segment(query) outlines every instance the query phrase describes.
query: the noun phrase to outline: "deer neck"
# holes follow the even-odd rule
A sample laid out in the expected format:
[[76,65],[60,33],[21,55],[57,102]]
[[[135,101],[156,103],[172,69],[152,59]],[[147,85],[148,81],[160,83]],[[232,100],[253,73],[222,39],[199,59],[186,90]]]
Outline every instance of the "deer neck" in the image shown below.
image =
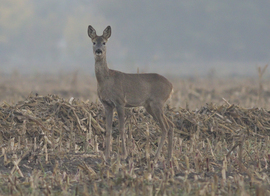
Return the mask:
[[105,56],[104,58],[98,59],[96,57],[95,62],[95,72],[97,80],[98,83],[101,84],[108,79],[109,75],[109,69],[107,65],[106,58]]

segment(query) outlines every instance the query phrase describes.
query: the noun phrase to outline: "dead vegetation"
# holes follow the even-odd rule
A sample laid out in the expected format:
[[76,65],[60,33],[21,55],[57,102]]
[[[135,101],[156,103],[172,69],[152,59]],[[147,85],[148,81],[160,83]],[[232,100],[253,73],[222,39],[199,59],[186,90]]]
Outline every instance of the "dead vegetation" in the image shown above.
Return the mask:
[[112,148],[113,153],[109,162],[104,162],[104,131],[105,123],[103,107],[98,103],[92,102],[84,102],[73,98],[66,100],[56,95],[40,96],[31,94],[24,101],[20,101],[14,104],[2,103],[0,107],[0,141],[2,152],[0,159],[0,194],[23,195],[129,195],[253,195],[268,195],[270,190],[269,167],[270,159],[269,144],[270,112],[263,108],[245,108],[231,103],[224,98],[221,104],[206,104],[195,111],[188,108],[172,108],[169,104],[165,109],[166,115],[175,123],[174,150],[173,158],[169,163],[164,156],[167,154],[167,144],[163,147],[160,159],[155,165],[152,161],[161,134],[158,126],[143,108],[135,108],[126,110],[126,132],[128,157],[125,161],[121,159],[121,140],[119,139],[117,114],[114,115]]
[[259,78],[242,78],[218,79],[213,76],[209,79],[196,77],[183,79],[171,78],[174,86],[174,94],[165,109],[166,114],[175,124],[174,147],[173,160],[167,163],[167,142],[163,148],[157,165],[152,162],[161,134],[159,127],[143,108],[135,108],[126,110],[126,122],[125,126],[127,141],[128,158],[124,160],[120,157],[121,151],[121,142],[118,131],[118,120],[115,112],[113,127],[112,156],[109,162],[104,162],[104,129],[105,125],[104,110],[97,100],[95,79],[88,76],[81,75],[76,72],[70,74],[48,75],[37,75],[26,77],[17,73],[7,77],[2,74],[0,80],[0,144],[1,148],[0,167],[0,195],[269,195],[270,189],[269,173],[270,153],[269,143],[270,115],[269,109],[270,99],[270,80],[262,76],[267,66],[258,69]]

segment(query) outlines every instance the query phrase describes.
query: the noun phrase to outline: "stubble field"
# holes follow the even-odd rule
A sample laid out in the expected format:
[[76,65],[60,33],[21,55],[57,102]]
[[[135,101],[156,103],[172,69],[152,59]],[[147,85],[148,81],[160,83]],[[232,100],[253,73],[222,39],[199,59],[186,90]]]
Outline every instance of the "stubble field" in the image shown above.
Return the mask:
[[128,158],[123,160],[121,156],[121,142],[118,132],[118,126],[117,113],[114,114],[112,152],[111,160],[105,161],[103,153],[104,147],[104,133],[105,121],[103,108],[97,99],[96,90],[96,82],[94,76],[84,75],[77,72],[63,74],[49,75],[38,74],[27,77],[15,72],[10,76],[0,75],[0,144],[1,148],[0,167],[0,195],[163,195],[270,195],[270,189],[269,166],[270,162],[270,112],[268,111],[270,103],[270,80],[266,78],[252,77],[217,78],[213,75],[207,78],[196,77],[182,78],[168,77],[174,86],[174,94],[164,109],[166,114],[175,124],[173,160],[167,160],[167,142],[163,147],[160,158],[156,164],[152,162],[161,134],[159,127],[142,107],[126,109],[125,127],[127,142]]

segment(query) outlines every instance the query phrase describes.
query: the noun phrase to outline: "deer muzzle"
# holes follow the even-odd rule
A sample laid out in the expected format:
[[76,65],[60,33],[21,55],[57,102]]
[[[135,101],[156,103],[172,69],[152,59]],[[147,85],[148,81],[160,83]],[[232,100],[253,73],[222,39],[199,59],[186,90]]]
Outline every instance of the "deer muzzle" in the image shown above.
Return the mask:
[[101,55],[102,54],[102,50],[101,49],[97,49],[95,52],[96,55]]

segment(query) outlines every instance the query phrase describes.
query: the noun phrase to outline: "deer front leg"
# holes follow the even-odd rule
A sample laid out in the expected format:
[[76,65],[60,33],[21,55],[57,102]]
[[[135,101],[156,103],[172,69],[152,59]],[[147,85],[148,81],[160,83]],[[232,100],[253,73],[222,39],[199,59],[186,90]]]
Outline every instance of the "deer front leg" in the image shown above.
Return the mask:
[[105,157],[107,161],[110,156],[111,144],[112,128],[113,109],[114,108],[106,104],[103,104],[105,109],[106,123],[106,132],[105,149]]
[[116,107],[117,111],[119,120],[119,131],[121,134],[122,146],[122,150],[123,158],[125,159],[127,157],[126,142],[125,130],[124,127],[125,129],[124,124],[125,124],[124,119],[124,113],[125,115],[124,107],[122,106],[118,106]]

